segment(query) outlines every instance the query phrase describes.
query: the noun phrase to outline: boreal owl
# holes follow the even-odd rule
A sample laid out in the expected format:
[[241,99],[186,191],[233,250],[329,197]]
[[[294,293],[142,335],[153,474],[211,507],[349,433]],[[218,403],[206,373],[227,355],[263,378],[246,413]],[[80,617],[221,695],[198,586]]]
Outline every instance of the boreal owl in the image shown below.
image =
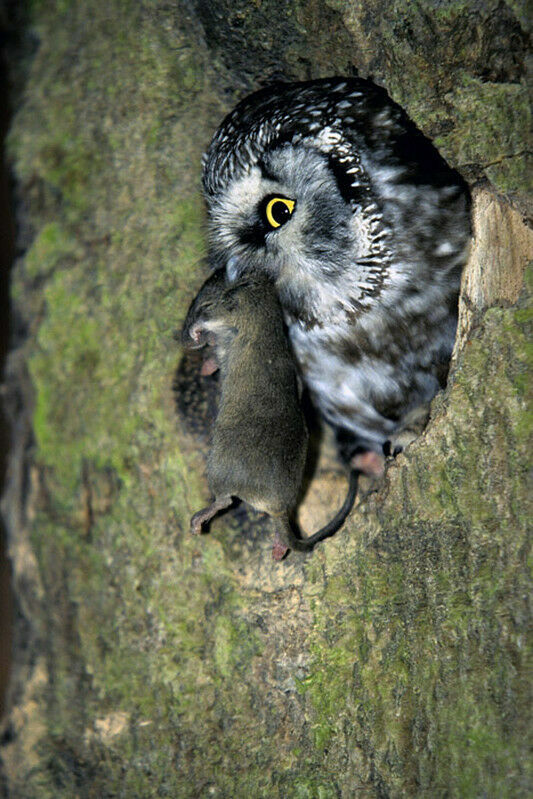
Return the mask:
[[269,86],[244,99],[220,124],[205,155],[203,181],[208,210],[212,267],[225,268],[231,281],[244,272],[264,271],[275,281],[292,345],[304,380],[321,414],[335,427],[347,457],[358,451],[377,451],[408,442],[425,422],[430,401],[445,381],[456,330],[459,284],[470,235],[468,191],[464,182],[384,91],[366,79],[339,78]]

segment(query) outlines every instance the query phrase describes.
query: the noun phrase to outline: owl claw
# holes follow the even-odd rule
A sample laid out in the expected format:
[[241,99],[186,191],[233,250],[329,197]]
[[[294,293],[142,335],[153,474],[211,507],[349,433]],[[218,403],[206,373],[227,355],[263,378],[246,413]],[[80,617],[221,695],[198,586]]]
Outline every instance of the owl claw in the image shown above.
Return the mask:
[[395,458],[398,455],[403,451],[403,446],[399,445],[394,445],[393,447],[393,442],[391,440],[387,440],[383,445],[383,454],[387,457],[391,457]]

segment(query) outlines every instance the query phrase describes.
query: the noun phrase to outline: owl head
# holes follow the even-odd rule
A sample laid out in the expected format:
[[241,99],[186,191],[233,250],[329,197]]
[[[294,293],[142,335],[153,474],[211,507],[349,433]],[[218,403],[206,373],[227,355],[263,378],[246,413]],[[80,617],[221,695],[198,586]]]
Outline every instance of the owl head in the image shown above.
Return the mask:
[[204,160],[204,184],[209,216],[211,253],[216,265],[228,264],[228,276],[234,280],[242,270],[264,271],[276,282],[285,306],[304,307],[303,295],[319,281],[335,280],[347,271],[365,250],[365,245],[353,224],[354,204],[368,204],[370,193],[350,126],[356,124],[354,116],[361,91],[345,81],[276,86],[261,91],[243,101],[224,121],[214,137]]
[[[367,81],[355,78],[273,85],[246,98],[226,118],[216,132],[204,158],[204,187],[208,208],[211,257],[216,268],[226,267],[230,280],[247,271],[264,271],[274,280],[286,312],[311,324],[338,307],[348,313],[362,310],[394,280],[398,286],[416,280],[417,263],[427,269],[427,253],[420,251],[434,221],[442,227],[443,188],[456,197],[461,190],[455,175],[384,90]],[[402,220],[415,214],[420,222],[411,229]]]

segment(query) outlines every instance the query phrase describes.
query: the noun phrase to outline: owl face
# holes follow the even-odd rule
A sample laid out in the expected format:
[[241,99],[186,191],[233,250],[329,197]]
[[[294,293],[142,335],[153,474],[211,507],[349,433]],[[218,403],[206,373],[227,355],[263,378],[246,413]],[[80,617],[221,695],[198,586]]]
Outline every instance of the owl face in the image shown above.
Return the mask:
[[369,294],[387,281],[387,259],[385,255],[375,256],[386,239],[383,234],[376,249],[376,217],[364,206],[349,201],[343,193],[329,156],[316,146],[300,143],[296,145],[287,143],[265,154],[261,161],[235,176],[223,191],[216,195],[210,206],[211,254],[216,265],[226,263],[229,279],[235,279],[245,271],[266,273],[274,280],[289,323],[297,322],[307,327],[330,321],[347,325],[354,313],[368,305]]
[[290,295],[291,305],[302,307],[302,294],[310,294],[311,304],[316,304],[316,287],[323,285],[325,294],[328,283],[335,284],[351,268],[365,248],[364,235],[356,235],[353,210],[342,196],[325,154],[309,146],[285,144],[264,155],[262,160],[234,178],[223,192],[217,195],[210,206],[210,219],[212,255],[217,263],[227,262],[230,279],[234,279],[245,271],[265,272],[276,282],[280,293]]

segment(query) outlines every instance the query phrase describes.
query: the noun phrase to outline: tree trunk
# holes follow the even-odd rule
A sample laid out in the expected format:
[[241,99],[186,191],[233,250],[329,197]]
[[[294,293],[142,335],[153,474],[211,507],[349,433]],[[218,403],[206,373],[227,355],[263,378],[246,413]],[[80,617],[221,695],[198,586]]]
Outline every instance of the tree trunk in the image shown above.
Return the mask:
[[[9,536],[17,614],[15,664],[1,754],[6,794],[14,799],[92,797],[321,797],[517,797],[531,790],[527,743],[530,698],[525,669],[529,582],[526,568],[528,504],[527,334],[531,319],[523,276],[531,252],[525,160],[528,105],[525,86],[526,12],[518,0],[435,2],[233,0],[56,2],[34,4],[26,29],[36,40],[8,147],[18,185],[20,235],[30,244],[14,269],[12,288],[17,334],[7,369],[5,395],[13,426],[13,445],[3,509]],[[203,459],[204,448],[185,430],[175,412],[171,381],[181,354],[172,336],[206,273],[204,208],[200,190],[201,155],[221,118],[239,98],[273,78],[302,79],[357,72],[384,86],[472,186],[474,239],[463,287],[460,329],[448,387],[434,402],[427,432],[391,464],[380,489],[362,501],[341,532],[304,558],[295,553],[279,565],[270,556],[271,540],[257,516],[245,528],[233,514],[220,517],[200,541],[188,535],[189,518],[208,498]],[[311,500],[328,516],[346,481],[323,468]]]

